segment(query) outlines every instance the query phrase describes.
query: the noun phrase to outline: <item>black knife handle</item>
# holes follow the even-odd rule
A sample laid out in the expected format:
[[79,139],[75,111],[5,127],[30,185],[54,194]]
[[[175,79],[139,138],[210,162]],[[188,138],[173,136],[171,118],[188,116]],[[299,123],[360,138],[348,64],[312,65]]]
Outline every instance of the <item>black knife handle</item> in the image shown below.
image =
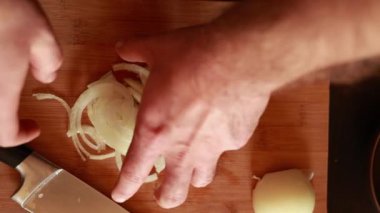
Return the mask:
[[33,151],[27,147],[23,145],[21,145],[21,146],[9,148],[4,148],[0,147],[0,161],[1,161],[14,168],[15,168],[30,155]]

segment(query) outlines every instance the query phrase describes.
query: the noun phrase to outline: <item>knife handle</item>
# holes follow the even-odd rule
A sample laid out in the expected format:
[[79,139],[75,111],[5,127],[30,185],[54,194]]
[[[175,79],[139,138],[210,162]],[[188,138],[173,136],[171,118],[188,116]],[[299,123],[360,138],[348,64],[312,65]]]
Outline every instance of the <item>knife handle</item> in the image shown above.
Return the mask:
[[29,156],[33,151],[24,145],[21,145],[21,146],[9,148],[4,148],[0,147],[0,161],[1,161],[14,168],[15,168]]

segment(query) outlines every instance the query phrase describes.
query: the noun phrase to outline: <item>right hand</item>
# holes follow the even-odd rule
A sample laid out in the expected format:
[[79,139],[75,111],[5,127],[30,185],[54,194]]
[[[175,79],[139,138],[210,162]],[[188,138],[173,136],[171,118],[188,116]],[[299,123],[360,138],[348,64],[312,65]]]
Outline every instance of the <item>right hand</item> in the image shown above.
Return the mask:
[[[123,202],[135,194],[149,174],[156,159],[160,156],[164,156],[166,163],[163,182],[155,192],[155,196],[159,205],[164,208],[173,208],[183,203],[187,196],[190,184],[196,187],[206,187],[214,178],[218,160],[222,154],[226,151],[239,149],[247,143],[257,125],[258,121],[266,106],[271,92],[267,82],[258,82],[252,64],[251,55],[246,55],[248,45],[227,45],[229,40],[225,37],[213,35],[219,34],[211,24],[202,26],[188,28],[149,37],[131,39],[118,45],[117,50],[120,56],[127,61],[144,62],[149,65],[151,73],[144,89],[144,93],[139,110],[133,141],[124,162],[118,183],[112,195],[116,202]],[[233,49],[233,54],[229,51]]]
[[0,3],[0,110],[0,147],[4,147],[15,146],[32,140],[38,136],[40,132],[36,122],[29,120],[23,120],[19,121],[18,114],[19,99],[28,70],[30,70],[34,77],[39,81],[43,83],[51,83],[56,77],[56,72],[62,63],[62,57],[60,49],[47,21],[42,11],[37,3],[31,0],[1,0]]

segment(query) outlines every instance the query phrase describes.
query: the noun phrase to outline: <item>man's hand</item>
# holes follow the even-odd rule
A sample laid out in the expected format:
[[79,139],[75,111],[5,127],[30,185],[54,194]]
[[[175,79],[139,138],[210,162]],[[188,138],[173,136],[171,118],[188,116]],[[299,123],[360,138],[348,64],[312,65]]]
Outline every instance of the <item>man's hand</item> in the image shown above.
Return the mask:
[[155,160],[162,154],[165,158],[167,163],[164,180],[156,192],[156,197],[160,206],[170,208],[180,205],[186,198],[189,185],[200,187],[206,186],[213,178],[218,159],[223,152],[240,148],[247,142],[267,104],[271,92],[313,71],[330,66],[371,57],[380,54],[380,8],[380,1],[374,0],[355,1],[351,0],[320,1],[302,0],[283,1],[279,0],[244,1],[217,20],[207,25],[185,29],[158,36],[129,40],[118,46],[117,51],[123,59],[132,62],[146,62],[151,70],[144,94],[138,117],[135,135],[113,195],[115,201],[122,202],[131,197],[139,188],[149,173]]
[[39,135],[39,130],[35,122],[30,120],[18,120],[18,108],[20,95],[28,70],[30,70],[35,78],[41,82],[46,83],[52,82],[56,76],[56,71],[60,66],[62,62],[62,58],[60,50],[47,21],[37,3],[31,0],[1,0],[0,3],[0,110],[0,146],[15,146],[29,141],[35,138]]
[[187,196],[190,184],[196,187],[206,187],[214,178],[217,162],[222,153],[228,150],[236,150],[246,144],[267,104],[269,96],[269,91],[258,89],[241,68],[231,66],[234,57],[222,54],[221,46],[214,46],[214,42],[208,37],[207,28],[197,27],[155,37],[128,41],[118,46],[117,51],[124,60],[146,62],[149,66],[151,73],[145,89],[143,99],[141,104],[133,142],[124,164],[117,186],[113,193],[113,198],[119,202],[123,202],[134,194],[142,184],[150,172],[155,161],[160,155],[164,156],[167,164],[164,173],[164,180],[155,194],[159,205],[164,208],[173,208],[184,202]]

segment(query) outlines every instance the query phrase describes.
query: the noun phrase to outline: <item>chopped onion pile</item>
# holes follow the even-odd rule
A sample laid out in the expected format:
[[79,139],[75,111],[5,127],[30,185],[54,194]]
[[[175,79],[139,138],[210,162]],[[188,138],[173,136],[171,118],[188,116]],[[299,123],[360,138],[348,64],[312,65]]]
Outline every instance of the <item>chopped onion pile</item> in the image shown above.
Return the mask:
[[[122,166],[123,157],[127,154],[129,148],[132,141],[138,109],[141,100],[143,89],[149,75],[149,71],[143,67],[133,64],[122,63],[113,65],[113,71],[109,72],[98,80],[88,85],[87,88],[79,97],[72,108],[63,99],[52,94],[41,93],[33,94],[38,100],[54,99],[63,105],[67,112],[69,117],[69,123],[67,136],[71,138],[75,148],[82,159],[102,160],[110,158],[115,158],[116,166],[120,170]],[[145,182],[151,182],[157,180],[159,174],[165,167],[165,159],[161,156],[154,165],[156,172],[150,175]],[[113,74],[117,71],[127,71],[136,74],[139,80],[128,78],[124,79],[124,84],[118,82]],[[82,124],[82,116],[85,110],[92,125]],[[114,150],[105,154],[106,147]]]

